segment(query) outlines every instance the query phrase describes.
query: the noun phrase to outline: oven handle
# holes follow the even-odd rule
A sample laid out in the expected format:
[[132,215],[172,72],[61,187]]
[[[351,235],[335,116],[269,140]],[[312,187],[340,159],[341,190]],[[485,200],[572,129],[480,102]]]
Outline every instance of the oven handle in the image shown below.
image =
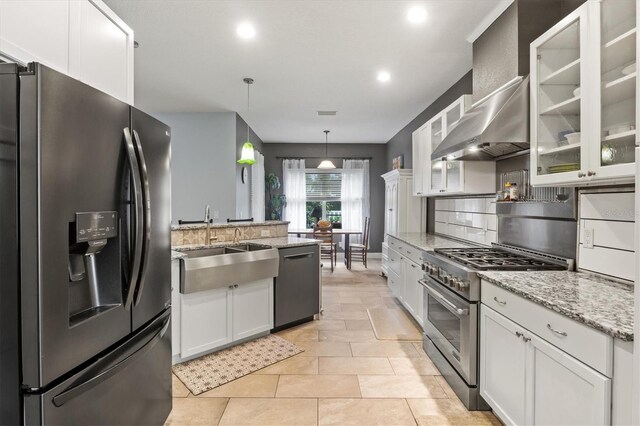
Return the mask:
[[453,313],[462,316],[469,316],[469,309],[465,309],[457,307],[457,306],[448,300],[447,300],[445,296],[430,287],[427,282],[423,280],[419,280],[419,283],[424,286],[428,293],[449,310]]

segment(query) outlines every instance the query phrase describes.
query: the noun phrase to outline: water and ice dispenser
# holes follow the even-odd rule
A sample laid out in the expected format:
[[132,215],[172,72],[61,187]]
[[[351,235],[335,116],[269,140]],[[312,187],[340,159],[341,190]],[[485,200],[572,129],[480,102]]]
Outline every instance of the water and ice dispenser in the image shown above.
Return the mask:
[[69,223],[69,261],[68,266],[70,285],[70,326],[75,325],[103,312],[122,304],[121,290],[118,221],[118,214],[113,210],[103,212],[88,212],[76,213],[74,222]]

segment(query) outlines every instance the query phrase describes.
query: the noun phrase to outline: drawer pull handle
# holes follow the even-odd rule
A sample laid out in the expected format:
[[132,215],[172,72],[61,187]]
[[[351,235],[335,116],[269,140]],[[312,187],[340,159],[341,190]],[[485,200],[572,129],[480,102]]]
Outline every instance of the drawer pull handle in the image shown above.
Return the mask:
[[506,301],[502,301],[498,299],[498,298],[494,296],[493,300],[499,304],[499,305],[504,306],[506,305]]
[[566,337],[569,335],[567,333],[562,331],[558,331],[552,328],[553,327],[549,324],[547,324],[547,328],[554,333],[561,336]]
[[524,334],[518,331],[516,331],[515,334],[518,338],[523,338],[524,336]]

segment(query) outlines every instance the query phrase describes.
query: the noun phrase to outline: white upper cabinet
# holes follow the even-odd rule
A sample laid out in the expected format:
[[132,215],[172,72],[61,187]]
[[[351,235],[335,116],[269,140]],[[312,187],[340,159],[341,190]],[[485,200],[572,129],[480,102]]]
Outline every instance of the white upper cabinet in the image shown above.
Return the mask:
[[72,24],[70,32],[72,41],[69,59],[69,73],[76,78],[126,102],[133,103],[133,31],[106,6],[102,2],[92,1],[72,2]]
[[[425,191],[423,185],[424,179],[423,175],[424,169],[423,167],[417,167],[413,169],[413,195],[418,196],[424,195]],[[421,160],[424,155],[423,151],[422,153],[423,148],[420,142],[420,129],[417,130],[412,133],[412,157],[414,162],[421,163]]]
[[636,94],[636,0],[590,0],[565,18],[531,44],[531,150],[532,185],[576,184],[583,185],[630,181],[634,175],[636,124],[635,112]]
[[64,73],[68,73],[70,4],[68,0],[35,0],[31,1],[19,0],[2,0],[0,4],[0,52],[9,59],[24,62],[38,61],[52,68]]
[[471,95],[463,95],[413,133],[413,153],[414,181],[422,178],[422,183],[414,182],[414,195],[442,195],[491,193],[495,191],[495,162],[480,162],[448,161],[444,159],[431,160],[431,155],[438,146],[471,106]]
[[0,5],[0,55],[23,64],[34,61],[41,63],[95,87],[123,101],[133,104],[133,31],[110,9],[100,0],[31,0],[27,1],[1,0]]

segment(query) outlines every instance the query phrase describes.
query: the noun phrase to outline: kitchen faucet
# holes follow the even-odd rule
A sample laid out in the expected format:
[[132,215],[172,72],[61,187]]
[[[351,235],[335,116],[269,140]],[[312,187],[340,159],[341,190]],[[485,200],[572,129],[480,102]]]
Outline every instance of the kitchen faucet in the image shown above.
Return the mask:
[[234,238],[233,242],[235,243],[239,243],[239,236],[243,235],[242,234],[241,230],[239,228],[235,228],[234,234]]
[[211,236],[211,222],[210,215],[211,217],[210,210],[211,210],[210,205],[207,204],[205,208],[205,210],[204,221],[206,225],[206,243],[207,245],[211,244],[212,239],[213,240],[217,240],[218,236]]

